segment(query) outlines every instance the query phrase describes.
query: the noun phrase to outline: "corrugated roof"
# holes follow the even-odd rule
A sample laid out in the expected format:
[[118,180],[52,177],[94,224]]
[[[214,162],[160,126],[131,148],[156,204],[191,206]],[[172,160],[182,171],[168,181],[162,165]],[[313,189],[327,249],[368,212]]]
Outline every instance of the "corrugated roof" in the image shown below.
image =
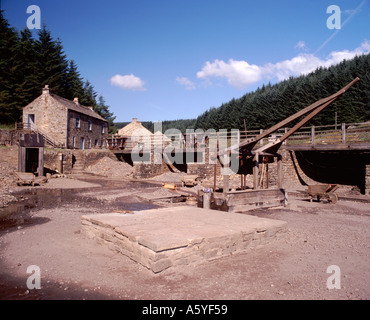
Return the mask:
[[107,120],[106,120],[94,111],[88,107],[83,106],[76,103],[72,101],[59,96],[55,94],[49,93],[51,97],[64,106],[69,109],[86,115],[100,120],[103,121],[107,122]]

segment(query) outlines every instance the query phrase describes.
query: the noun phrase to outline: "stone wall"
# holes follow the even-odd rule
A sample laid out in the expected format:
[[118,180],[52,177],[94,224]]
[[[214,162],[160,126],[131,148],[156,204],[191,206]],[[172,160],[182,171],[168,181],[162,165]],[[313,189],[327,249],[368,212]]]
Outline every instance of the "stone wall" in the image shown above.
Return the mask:
[[20,139],[21,131],[13,130],[7,130],[1,129],[0,132],[0,145],[17,145]]
[[161,163],[153,163],[159,161],[153,161],[154,157],[154,153],[152,151],[151,158],[149,158],[149,154],[148,153],[146,157],[142,157],[147,160],[151,159],[151,161],[142,161],[144,162],[133,161],[133,166],[134,170],[133,177],[136,179],[143,179],[153,177],[170,171],[169,167],[166,164],[162,158]]
[[[187,166],[187,174],[192,175],[196,175],[202,179],[206,179],[214,176],[214,164],[210,159],[209,152],[209,148],[206,148],[204,154],[197,159],[197,162],[188,163]],[[219,176],[221,175],[221,167],[222,167],[220,162],[218,158],[216,164],[216,175]]]
[[[69,110],[68,115],[68,148],[73,149],[80,149],[81,142],[81,138],[85,139],[84,140],[84,149],[101,148],[105,147],[105,142],[108,136],[108,130],[107,123],[98,119],[90,117],[86,115],[82,114]],[[77,116],[79,119],[79,127],[76,126],[76,122]],[[91,121],[91,125],[89,127],[89,121]],[[104,130],[101,129],[104,127]]]
[[66,108],[59,103],[48,94],[44,92],[42,95],[37,98],[32,102],[23,108],[23,123],[28,123],[28,115],[33,113],[35,117],[34,121],[36,126],[44,132],[51,138],[57,142],[65,146],[66,145],[67,129],[67,112]]
[[82,167],[85,168],[94,164],[104,157],[108,157],[112,159],[117,160],[117,157],[110,151],[106,149],[98,149],[96,150],[93,149],[89,150],[73,150],[72,152],[75,158],[75,160],[78,159],[78,161],[82,162]]
[[59,154],[62,154],[63,164],[63,173],[68,174],[72,173],[73,167],[77,158],[80,163],[81,168],[85,168],[94,164],[101,159],[105,157],[108,157],[112,159],[117,160],[114,154],[108,150],[80,150],[58,149],[53,149],[45,148],[44,153],[44,167],[47,169],[46,172],[51,171],[59,171],[60,163]]
[[[90,116],[71,110],[57,99],[50,95],[49,90],[44,88],[42,94],[32,102],[23,108],[23,124],[29,123],[29,115],[34,115],[34,122],[35,126],[52,139],[64,147],[80,149],[81,142],[81,138],[84,138],[84,149],[97,148],[101,148],[106,146],[106,140],[108,136],[108,126],[106,122]],[[80,126],[76,128],[76,118],[80,117]],[[89,128],[89,121],[91,121],[91,125]]]
[[72,161],[73,157],[72,152],[71,150],[59,149],[49,149],[45,148],[44,151],[44,163],[45,173],[58,171],[59,173],[60,167],[60,161],[59,154],[62,154],[62,173],[69,174],[72,172]]
[[297,159],[295,152],[283,149],[279,152],[282,156],[283,162],[283,187],[285,188],[301,186],[306,186],[310,184],[317,184],[317,182],[305,174],[300,165]]

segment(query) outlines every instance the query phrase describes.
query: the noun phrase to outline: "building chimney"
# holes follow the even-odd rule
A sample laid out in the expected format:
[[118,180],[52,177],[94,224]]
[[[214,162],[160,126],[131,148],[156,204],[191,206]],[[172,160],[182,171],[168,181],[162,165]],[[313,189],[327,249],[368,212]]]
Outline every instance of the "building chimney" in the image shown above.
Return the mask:
[[49,94],[49,87],[50,86],[46,85],[45,86],[42,90],[42,94]]
[[132,123],[137,123],[137,118],[132,118]]
[[79,102],[77,97],[75,97],[73,101],[76,105],[79,105]]

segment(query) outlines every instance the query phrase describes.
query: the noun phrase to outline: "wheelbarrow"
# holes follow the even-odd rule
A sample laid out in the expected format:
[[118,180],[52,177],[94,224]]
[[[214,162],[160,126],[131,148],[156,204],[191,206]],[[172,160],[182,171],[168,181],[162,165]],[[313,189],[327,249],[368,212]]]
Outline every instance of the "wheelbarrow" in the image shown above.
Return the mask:
[[196,175],[187,175],[182,177],[182,187],[187,186],[191,186],[191,187],[196,185],[197,183],[198,176]]
[[326,198],[329,202],[334,203],[336,203],[338,199],[338,196],[333,192],[339,188],[340,187],[336,184],[326,184],[324,185],[309,185],[308,188],[308,194],[310,198],[310,202],[312,202],[313,197],[317,197],[317,201],[319,202],[321,198]]

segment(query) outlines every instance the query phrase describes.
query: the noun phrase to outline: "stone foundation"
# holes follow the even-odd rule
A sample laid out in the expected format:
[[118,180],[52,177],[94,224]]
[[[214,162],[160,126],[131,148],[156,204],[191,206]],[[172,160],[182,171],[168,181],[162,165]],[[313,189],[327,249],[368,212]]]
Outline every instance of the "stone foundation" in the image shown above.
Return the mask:
[[140,211],[133,214],[110,214],[81,216],[82,233],[113,250],[122,254],[139,263],[155,273],[160,272],[172,266],[195,264],[241,252],[271,242],[281,233],[286,231],[286,222],[247,215],[210,210],[193,207],[174,207]]

